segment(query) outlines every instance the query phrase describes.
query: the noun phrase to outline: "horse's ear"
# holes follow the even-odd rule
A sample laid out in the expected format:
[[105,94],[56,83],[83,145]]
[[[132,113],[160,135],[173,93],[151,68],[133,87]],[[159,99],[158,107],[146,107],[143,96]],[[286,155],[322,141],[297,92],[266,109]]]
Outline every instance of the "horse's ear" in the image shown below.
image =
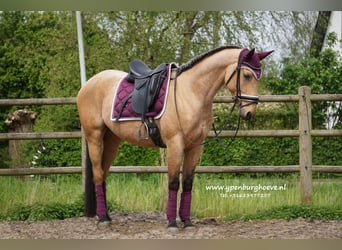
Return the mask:
[[245,57],[245,59],[247,62],[250,58],[251,59],[255,52],[255,48],[254,48],[249,51],[248,52]]
[[259,57],[260,61],[275,51],[273,50],[271,51],[257,53],[258,57]]

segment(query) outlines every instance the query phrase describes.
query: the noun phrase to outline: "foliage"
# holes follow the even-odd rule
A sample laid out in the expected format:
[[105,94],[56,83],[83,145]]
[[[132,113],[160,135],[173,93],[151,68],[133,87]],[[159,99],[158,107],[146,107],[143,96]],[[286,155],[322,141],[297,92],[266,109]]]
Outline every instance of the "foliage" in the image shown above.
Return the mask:
[[[238,138],[234,139],[230,139],[222,140],[223,146],[211,144],[217,142],[212,142],[206,147],[201,161],[201,165],[214,166],[243,166],[247,165],[252,166],[264,166],[271,165],[269,166],[282,165],[294,165],[298,164],[298,144],[297,140],[289,138],[265,138],[261,140],[258,138]],[[225,149],[225,145],[229,145],[229,147]],[[232,144],[230,140],[234,140]],[[261,154],[264,157],[260,157]]]
[[5,214],[1,214],[0,218],[1,220],[16,221],[23,221],[27,220],[31,221],[48,220],[62,219],[74,217],[78,217],[83,216],[83,201],[80,199],[74,203],[68,204],[53,203],[47,204],[41,204],[37,203],[32,205],[27,205],[15,207],[6,213]]
[[[135,58],[140,58],[153,68],[162,62],[176,62],[181,64],[193,57],[215,47],[226,44],[265,49],[266,44],[280,44],[287,51],[291,51],[291,59],[284,59],[284,67],[279,75],[278,64],[269,64],[262,85],[264,92],[277,94],[296,93],[299,85],[306,84],[308,79],[316,77],[313,82],[313,92],[326,93],[341,91],[340,85],[336,85],[341,76],[341,67],[335,54],[330,50],[326,50],[317,58],[300,61],[306,54],[312,32],[312,23],[318,13],[312,12],[275,12],[225,11],[215,12],[193,11],[182,12],[174,11],[151,12],[139,11],[116,11],[112,12],[82,12],[82,18],[87,78],[104,69],[112,68],[127,70],[128,62]],[[0,12],[0,98],[66,97],[76,96],[80,87],[78,49],[76,29],[75,14],[69,11],[41,12]],[[220,144],[213,141],[206,145],[201,165],[237,164],[245,165],[292,164],[298,157],[297,142],[288,138],[271,139],[267,138],[255,139],[235,139],[229,150],[222,149]],[[36,166],[51,166],[80,165],[80,142],[73,140],[46,140],[25,142],[23,151],[29,164],[42,148],[46,149],[37,162]],[[69,105],[49,106],[51,105],[26,107],[39,113],[34,128],[36,132],[55,131],[72,131],[79,130],[80,126],[76,107]],[[248,123],[242,122],[240,129],[295,129],[298,123],[298,113],[295,105],[289,105],[265,107],[261,104],[256,118]],[[142,149],[124,143],[114,164],[119,165],[160,165],[159,150]],[[315,127],[322,127],[326,119],[323,115],[328,106],[315,106]],[[6,166],[7,142],[0,141],[0,166]],[[215,111],[219,125],[223,122],[226,113],[225,106],[219,106]],[[0,107],[0,117],[3,121],[9,111],[20,107]],[[237,113],[231,116],[226,129],[236,129]],[[321,151],[326,143],[321,141],[318,146],[320,160],[327,162]],[[265,152],[267,147],[267,157],[260,159],[259,155]],[[227,145],[231,139],[223,139],[222,144]],[[269,33],[267,27],[278,31]],[[336,117],[341,117],[340,110],[336,107],[338,111]],[[338,162],[342,159],[329,157]],[[1,124],[0,131],[6,131]],[[342,122],[338,120],[336,127]],[[329,41],[333,42],[333,35]]]
[[[74,13],[69,12],[1,12],[0,30],[3,25],[2,42],[0,42],[0,51],[1,55],[0,64],[0,97],[9,98],[72,97],[77,95],[80,84],[79,77],[78,50],[75,19]],[[63,105],[65,106],[33,106],[29,108],[39,113],[35,124],[35,132],[56,131],[72,131],[80,129],[76,106]],[[91,45],[87,47],[86,54],[88,65],[88,72],[92,74],[104,68],[110,68],[110,57],[93,56],[94,52],[105,55],[101,51],[110,49],[109,40],[99,27],[90,22],[88,26],[85,22],[84,29],[85,37]],[[70,153],[79,157],[76,165],[80,165],[80,143],[64,140],[56,141],[44,141],[46,149],[48,147],[51,162],[62,162],[56,165],[70,165],[75,164],[74,157],[68,157]],[[32,141],[26,144],[24,151],[29,154],[26,158],[31,162],[32,155],[36,153],[31,150],[40,147],[41,142]],[[11,110],[23,107],[1,108],[1,116],[4,121],[6,114]],[[2,156],[2,166],[7,161]],[[0,131],[4,131],[2,125]],[[58,149],[67,150],[62,152]],[[11,88],[4,87],[11,86]]]
[[[113,68],[127,71],[128,61],[139,57],[152,67],[164,62],[184,63],[194,56],[221,45],[236,45],[244,47],[255,47],[259,50],[266,49],[270,46],[281,48],[280,57],[286,56],[281,63],[267,63],[261,85],[261,93],[272,94],[297,94],[298,86],[309,85],[314,93],[341,93],[342,66],[340,56],[329,48],[321,52],[318,57],[307,57],[316,13],[312,12],[258,12],[240,11],[232,12],[174,11],[156,12],[134,11],[117,11],[113,12],[82,12],[87,79],[101,70]],[[0,12],[0,98],[28,98],[75,97],[80,87],[79,66],[75,14],[69,11],[41,12]],[[27,194],[26,181],[10,179],[1,189],[4,193],[0,199],[4,203],[9,200],[9,210],[0,214],[0,220],[32,220],[61,219],[83,215],[83,203],[80,197],[75,198],[81,191],[80,182],[63,185],[58,178],[32,184],[34,185]],[[218,141],[212,139],[206,146],[199,165],[289,165],[298,164],[298,140],[293,138],[229,138]],[[155,175],[137,174],[124,174],[108,179],[108,190],[115,190],[109,198],[109,210],[137,207],[142,210],[162,206],[163,198],[160,194],[160,186],[167,187],[167,181]],[[29,141],[24,143],[22,152],[29,163],[39,167],[80,165],[81,157],[80,140],[59,140]],[[293,188],[290,198],[285,195],[266,202],[267,208],[253,214],[235,214],[227,219],[313,218],[324,219],[341,219],[341,209],[336,207],[283,205],[297,199],[298,191]],[[240,129],[296,129],[298,125],[297,105],[287,104],[277,105],[260,103],[255,120],[241,123]],[[36,132],[80,130],[80,126],[76,107],[69,105],[51,106],[26,106],[39,114],[34,127]],[[211,194],[206,194],[204,199],[202,189],[209,181],[221,180],[240,183],[241,179],[227,179],[232,176],[216,174],[209,178],[206,174],[197,178],[194,188],[194,209],[198,215],[204,214],[215,205],[225,216],[233,210],[254,209],[264,201],[235,202],[231,205]],[[143,149],[123,142],[114,165],[162,165],[158,149]],[[340,138],[313,138],[313,164],[342,165],[342,159],[337,150],[342,147]],[[327,110],[334,110],[333,128],[341,128],[342,109],[337,102],[314,103],[314,128],[324,128],[327,122]],[[227,118],[228,110],[227,105],[215,105],[215,122],[219,129],[228,118],[225,129],[237,129],[237,112]],[[6,166],[7,142],[0,141],[0,166]],[[4,121],[9,112],[22,107],[0,107],[0,119]],[[336,41],[334,34],[328,34],[328,44],[332,47]],[[320,199],[329,198],[329,193],[319,191]],[[335,192],[330,204],[335,204],[338,196]],[[12,207],[14,196],[20,201]],[[0,132],[5,132],[5,127],[1,123]],[[18,191],[12,196],[13,186]],[[275,202],[281,205],[273,208]]]
[[[235,177],[226,176],[222,179],[218,179],[214,174],[202,174],[196,176],[193,192],[192,216],[199,218],[208,217],[214,217],[224,220],[289,219],[302,218],[335,220],[341,218],[341,194],[340,189],[342,184],[339,179],[314,179],[314,206],[304,206],[300,205],[298,181],[299,176],[275,177],[247,178],[243,176]],[[62,176],[58,175],[56,179],[38,178],[20,179],[13,177],[1,177],[0,188],[4,193],[0,198],[0,220],[49,220],[83,216],[83,202],[80,181],[71,176]],[[135,174],[111,174],[107,180],[107,195],[109,211],[149,211],[153,210],[164,211],[167,200],[167,179],[159,174],[150,174],[149,178]],[[253,186],[260,185],[286,185],[286,190],[271,192],[268,198],[230,198],[222,197],[222,193],[217,190],[209,191],[205,188],[209,185],[242,185]],[[249,191],[240,191],[236,194],[246,193]],[[322,181],[327,182],[322,185]]]
[[26,156],[27,154],[27,161],[30,167],[58,167],[77,166],[81,166],[81,151],[79,150],[81,147],[81,142],[79,139],[55,140],[42,141],[34,142],[26,142],[23,146],[23,151]]
[[[75,201],[71,203],[65,204],[58,202],[54,202],[42,204],[40,203],[36,203],[32,205],[19,205],[13,208],[5,213],[0,213],[0,220],[13,221],[31,221],[54,220],[62,220],[67,218],[78,217],[84,216],[84,204],[83,199],[80,198]],[[120,209],[120,207],[113,202],[108,202],[108,210],[111,211]]]
[[[274,94],[298,94],[298,88],[301,86],[310,86],[312,94],[325,94],[342,93],[342,86],[340,82],[342,78],[342,59],[340,54],[330,48],[326,48],[320,53],[318,57],[310,57],[297,63],[290,58],[284,58],[283,61],[284,68],[282,69],[280,77],[269,75],[266,82],[266,88]],[[337,128],[341,125],[342,122],[340,118],[342,113],[342,108],[339,102],[318,102],[313,104],[313,128],[324,128],[330,119],[334,120],[333,126]],[[328,43],[332,47],[335,43],[334,36],[330,35]],[[329,109],[334,111],[334,115],[332,118],[327,116]]]
[[144,148],[132,145],[126,142],[123,142],[120,146],[120,148],[116,158],[114,164],[118,166],[136,166],[134,165],[141,166],[152,166],[161,165],[160,155],[159,153],[159,149],[149,148]]
[[[293,206],[286,206],[274,207],[266,210],[258,211],[252,214],[238,214],[240,213],[232,214],[224,219],[228,221],[233,220],[241,220],[245,221],[256,220],[264,220],[279,219],[290,220],[299,218],[325,220],[342,220],[342,208],[307,206],[291,205]],[[54,220],[61,220],[74,217],[79,217],[84,216],[83,211],[83,201],[81,199],[71,204],[52,203],[46,204],[38,204],[23,206],[19,206],[12,209],[6,213],[0,215],[0,220],[11,221],[31,221]],[[108,211],[120,210],[121,208],[112,202],[108,202]]]
[[253,220],[261,220],[278,219],[282,219],[289,220],[299,218],[310,219],[333,220],[342,220],[342,209],[340,208],[322,207],[302,205],[301,206],[297,205],[293,205],[291,206],[287,206],[275,207],[262,211],[257,211],[252,214],[235,214],[227,217],[226,220],[242,220],[246,221]]

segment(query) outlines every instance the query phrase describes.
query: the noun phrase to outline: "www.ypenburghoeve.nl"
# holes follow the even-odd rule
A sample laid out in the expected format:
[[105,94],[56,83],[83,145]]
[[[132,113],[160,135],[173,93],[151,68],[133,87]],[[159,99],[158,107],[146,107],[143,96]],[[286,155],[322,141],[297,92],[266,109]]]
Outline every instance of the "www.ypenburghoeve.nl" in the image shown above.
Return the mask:
[[254,192],[265,191],[282,191],[287,189],[287,184],[281,185],[264,185],[260,184],[256,185],[247,185],[244,184],[240,185],[206,185],[206,190],[209,191],[223,191],[227,192],[242,191],[250,191]]

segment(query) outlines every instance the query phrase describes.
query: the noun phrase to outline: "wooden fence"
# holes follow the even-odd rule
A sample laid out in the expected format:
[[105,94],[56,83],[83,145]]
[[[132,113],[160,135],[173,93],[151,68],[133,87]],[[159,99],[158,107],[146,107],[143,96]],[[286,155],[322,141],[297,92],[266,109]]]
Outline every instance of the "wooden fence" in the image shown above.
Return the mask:
[[[283,166],[201,166],[197,168],[196,173],[241,173],[256,172],[260,173],[271,172],[285,173],[292,172],[300,172],[300,179],[301,199],[303,204],[312,204],[312,172],[342,173],[342,166],[312,165],[312,137],[338,137],[342,136],[342,130],[312,130],[311,119],[311,101],[342,101],[342,94],[324,94],[322,95],[312,94],[309,87],[304,86],[299,88],[298,95],[264,95],[260,96],[260,102],[297,102],[299,106],[299,130],[244,130],[238,132],[237,137],[299,137],[299,165]],[[54,174],[84,174],[85,166],[77,166],[73,167],[41,168],[0,169],[0,176],[19,175]],[[0,140],[18,140],[47,139],[62,139],[81,138],[82,134],[80,130],[73,132],[47,132],[25,133],[0,133]],[[77,98],[41,98],[39,99],[4,99],[0,100],[0,106],[27,105],[75,105]],[[136,166],[128,167],[117,166],[109,168],[111,173],[167,173],[167,166],[162,166],[158,167],[154,166]],[[215,97],[214,103],[228,103],[232,102],[231,97]],[[222,131],[219,137],[234,137],[235,131]],[[210,131],[208,137],[213,137],[214,133]]]

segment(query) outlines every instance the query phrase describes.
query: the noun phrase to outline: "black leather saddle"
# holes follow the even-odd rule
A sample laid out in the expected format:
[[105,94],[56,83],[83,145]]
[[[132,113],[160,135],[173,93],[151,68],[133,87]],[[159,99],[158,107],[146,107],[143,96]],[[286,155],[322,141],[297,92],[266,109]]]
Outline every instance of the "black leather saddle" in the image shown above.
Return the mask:
[[162,84],[166,76],[167,72],[167,66],[165,63],[161,64],[155,69],[151,69],[142,61],[138,59],[131,61],[129,65],[130,71],[127,78],[128,82],[134,83],[134,89],[132,95],[132,107],[135,112],[142,115],[142,120],[145,119],[145,114],[150,111],[159,93]]

